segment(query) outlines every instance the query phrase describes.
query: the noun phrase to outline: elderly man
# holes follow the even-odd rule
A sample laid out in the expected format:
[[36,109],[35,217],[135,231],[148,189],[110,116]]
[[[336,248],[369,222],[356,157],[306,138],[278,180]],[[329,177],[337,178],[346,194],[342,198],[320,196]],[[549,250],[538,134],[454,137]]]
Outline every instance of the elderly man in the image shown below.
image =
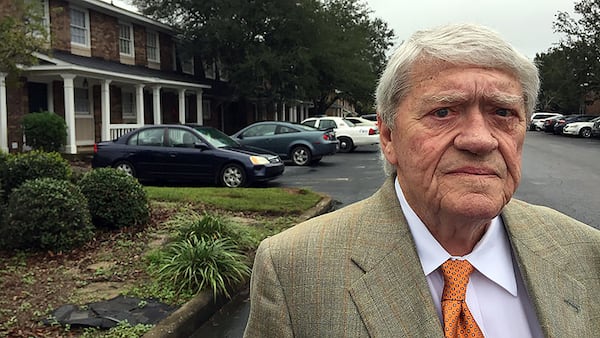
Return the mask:
[[539,83],[536,67],[490,29],[466,23],[417,32],[396,50],[380,80],[376,95],[381,135],[380,144],[388,179],[374,195],[349,207],[310,220],[263,241],[257,252],[251,283],[251,309],[245,337],[591,337],[600,334],[600,231],[548,208],[528,204],[511,198],[521,179],[521,156],[527,117],[535,107]]

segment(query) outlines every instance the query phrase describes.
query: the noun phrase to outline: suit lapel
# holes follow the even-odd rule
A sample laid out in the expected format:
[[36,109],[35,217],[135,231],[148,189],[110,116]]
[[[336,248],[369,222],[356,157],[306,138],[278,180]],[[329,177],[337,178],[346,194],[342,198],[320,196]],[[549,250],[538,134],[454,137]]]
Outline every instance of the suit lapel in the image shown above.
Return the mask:
[[568,273],[569,269],[565,264],[564,257],[570,256],[546,231],[541,220],[532,216],[522,202],[513,201],[504,208],[502,215],[516,258],[517,262],[543,331],[546,337],[584,337],[590,334],[583,331],[585,327],[586,316],[582,311],[582,306],[587,300],[585,296],[585,287]]
[[360,233],[359,245],[353,250],[352,260],[365,274],[352,284],[349,292],[371,336],[383,337],[388,336],[442,336],[442,328],[424,275],[416,251],[409,229],[397,199],[389,197],[395,195],[393,180],[388,179],[380,191],[368,200],[367,205],[371,213],[372,225],[363,227],[364,231]]

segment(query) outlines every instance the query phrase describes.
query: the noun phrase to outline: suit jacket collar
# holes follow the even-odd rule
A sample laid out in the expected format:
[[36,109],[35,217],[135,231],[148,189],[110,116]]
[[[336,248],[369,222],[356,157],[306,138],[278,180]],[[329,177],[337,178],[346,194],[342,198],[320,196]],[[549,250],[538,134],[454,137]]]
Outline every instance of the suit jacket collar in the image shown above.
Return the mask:
[[[394,177],[390,177],[376,193],[365,201],[363,205],[372,224],[362,227],[352,253],[352,260],[365,274],[350,286],[349,292],[371,336],[397,336],[401,333],[410,336],[443,336],[443,329],[435,309],[430,291],[421,267],[412,237],[394,190]],[[585,286],[565,272],[566,249],[544,231],[543,220],[531,214],[531,206],[513,199],[504,209],[502,215],[516,260],[545,337],[586,336],[585,325],[586,316],[581,313],[582,306],[586,301]]]
[[582,313],[583,305],[587,300],[585,286],[575,278],[567,273],[568,269],[566,257],[571,256],[545,229],[543,219],[532,212],[530,205],[517,200],[512,200],[503,210],[502,215],[516,259],[519,268],[530,298],[534,306],[539,322],[546,337],[579,337],[590,336],[585,331],[586,314]]
[[385,182],[381,189],[368,199],[364,205],[372,224],[362,227],[356,242],[361,244],[354,247],[352,253],[352,260],[365,274],[350,287],[350,293],[371,336],[377,337],[386,336],[443,336],[442,327],[433,303],[432,297],[420,264],[414,243],[399,203],[396,197],[392,177]]

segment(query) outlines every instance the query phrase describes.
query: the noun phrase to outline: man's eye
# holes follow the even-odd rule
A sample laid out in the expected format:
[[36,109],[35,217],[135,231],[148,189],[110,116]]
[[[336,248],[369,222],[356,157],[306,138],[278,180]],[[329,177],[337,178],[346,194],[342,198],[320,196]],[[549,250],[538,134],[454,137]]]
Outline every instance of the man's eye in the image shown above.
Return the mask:
[[445,108],[441,108],[443,109],[439,109],[433,112],[433,116],[434,115],[439,118],[443,118],[448,116],[450,112],[449,109]]
[[512,112],[510,110],[506,109],[497,109],[496,112],[496,114],[503,117],[507,117],[512,115]]

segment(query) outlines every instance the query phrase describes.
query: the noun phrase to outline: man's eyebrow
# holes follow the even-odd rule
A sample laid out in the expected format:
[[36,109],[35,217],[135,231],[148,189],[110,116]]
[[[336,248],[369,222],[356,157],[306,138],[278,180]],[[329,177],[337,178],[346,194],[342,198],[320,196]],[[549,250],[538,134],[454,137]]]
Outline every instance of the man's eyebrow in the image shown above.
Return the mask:
[[[448,92],[426,95],[421,98],[422,103],[427,104],[452,104],[469,101],[470,97],[467,93],[456,91],[458,92]],[[524,104],[525,100],[522,96],[499,92],[492,92],[490,93],[483,93],[483,97],[485,101],[488,101],[498,105],[519,105]]]
[[486,100],[490,101],[495,104],[500,105],[505,105],[509,106],[518,105],[524,105],[525,101],[523,96],[499,92],[495,92],[491,93],[485,93],[484,96]]
[[426,104],[437,104],[444,103],[449,104],[468,101],[468,94],[461,92],[445,92],[443,93],[438,93],[434,94],[426,95],[422,97],[422,102]]

